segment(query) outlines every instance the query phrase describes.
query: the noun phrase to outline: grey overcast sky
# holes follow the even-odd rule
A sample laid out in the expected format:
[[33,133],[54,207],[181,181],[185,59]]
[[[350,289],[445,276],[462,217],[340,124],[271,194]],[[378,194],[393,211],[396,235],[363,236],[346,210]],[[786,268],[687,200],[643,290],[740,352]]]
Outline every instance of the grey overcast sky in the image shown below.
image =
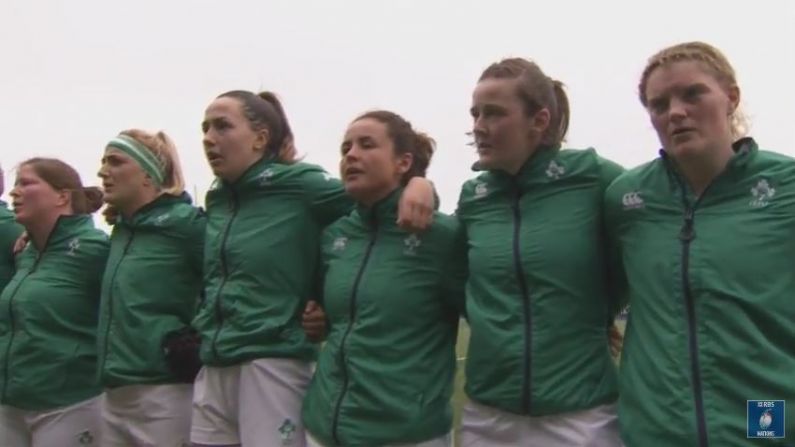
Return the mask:
[[437,140],[438,147],[428,176],[437,184],[444,211],[453,211],[461,183],[474,175],[468,170],[475,157],[465,134],[470,126],[468,111],[473,86],[480,72],[490,63],[508,55],[534,58],[549,75],[567,84],[573,111],[568,147],[596,147],[601,154],[629,167],[653,158],[659,145],[636,95],[637,80],[648,57],[665,46],[687,40],[703,40],[722,48],[737,69],[745,108],[752,121],[751,133],[764,148],[795,155],[795,2],[784,0],[745,2],[721,0],[608,1],[327,0],[323,1],[185,0],[1,0],[0,5],[0,81],[2,148],[0,156],[9,190],[17,163],[31,156],[57,156],[77,167],[86,184],[97,184],[96,170],[106,142],[119,131],[130,127],[165,131],[177,142],[190,191],[199,190],[199,203],[213,178],[202,153],[200,125],[204,109],[215,96],[230,89],[273,90],[282,98],[304,157],[336,174],[339,142],[348,122],[365,109],[386,108],[400,113]]

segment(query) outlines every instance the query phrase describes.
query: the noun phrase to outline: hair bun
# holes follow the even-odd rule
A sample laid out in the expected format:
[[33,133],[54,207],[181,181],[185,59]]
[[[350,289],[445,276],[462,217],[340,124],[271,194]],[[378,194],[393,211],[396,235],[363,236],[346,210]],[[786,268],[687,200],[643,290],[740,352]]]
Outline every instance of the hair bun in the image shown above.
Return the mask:
[[93,213],[100,209],[104,205],[103,198],[104,194],[100,188],[96,187],[83,187],[82,191],[85,198],[86,210],[87,213]]

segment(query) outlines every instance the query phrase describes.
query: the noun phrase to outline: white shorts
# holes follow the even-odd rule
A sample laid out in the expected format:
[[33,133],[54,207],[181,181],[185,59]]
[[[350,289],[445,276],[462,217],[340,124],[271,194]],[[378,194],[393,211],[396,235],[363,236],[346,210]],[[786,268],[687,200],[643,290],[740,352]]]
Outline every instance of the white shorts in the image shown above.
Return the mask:
[[[409,444],[391,444],[387,446],[377,446],[380,447],[451,447],[451,442],[450,435],[446,435],[441,437],[419,443]],[[306,447],[326,447],[318,441],[307,432],[306,437]]]
[[31,411],[18,409],[10,406],[0,405],[0,446],[27,447],[101,447],[98,437],[99,433],[99,397],[90,399],[67,407],[46,411]]
[[619,434],[616,404],[601,405],[587,410],[539,417],[521,416],[468,401],[463,410],[461,433],[461,447],[513,447],[517,446],[528,447],[622,447],[622,443]]
[[312,376],[312,364],[301,360],[269,358],[261,359],[230,367],[203,367],[198,374],[194,388],[191,442],[203,445],[237,445],[264,447],[305,447],[305,437],[301,414],[302,402]]
[[189,384],[168,384],[166,385],[133,385],[107,390],[104,396],[102,408],[102,429],[101,433],[102,447],[181,447],[189,444],[191,408],[193,386]]

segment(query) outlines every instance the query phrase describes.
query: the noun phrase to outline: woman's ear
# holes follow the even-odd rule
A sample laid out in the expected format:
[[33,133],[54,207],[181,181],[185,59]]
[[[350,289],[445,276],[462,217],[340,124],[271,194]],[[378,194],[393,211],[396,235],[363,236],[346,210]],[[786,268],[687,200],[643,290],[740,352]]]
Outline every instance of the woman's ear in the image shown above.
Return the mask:
[[550,124],[551,120],[551,115],[549,109],[543,107],[530,118],[530,126],[534,134],[539,135],[544,135]]
[[411,168],[413,164],[413,154],[407,152],[399,155],[396,157],[397,161],[396,166],[397,164],[397,172],[399,175],[401,177],[407,173]]
[[262,152],[264,153],[269,141],[270,137],[270,132],[266,127],[256,133],[256,136],[254,141],[253,148],[255,152]]
[[731,85],[726,89],[726,93],[729,99],[730,106],[729,115],[733,115],[738,108],[740,103],[741,96],[741,92],[738,85]]

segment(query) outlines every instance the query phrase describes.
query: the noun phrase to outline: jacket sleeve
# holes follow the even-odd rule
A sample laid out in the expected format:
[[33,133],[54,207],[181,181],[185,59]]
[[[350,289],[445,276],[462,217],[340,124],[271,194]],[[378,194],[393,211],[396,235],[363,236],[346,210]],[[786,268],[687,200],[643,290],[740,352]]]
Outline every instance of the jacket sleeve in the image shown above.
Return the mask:
[[[319,260],[315,273],[311,290],[311,295],[308,299],[316,301],[325,313],[324,290],[325,279],[328,269],[328,259],[325,250],[325,244],[328,239],[328,230],[325,230],[321,237],[321,244],[318,251]],[[325,325],[326,323],[326,334],[330,333],[332,324],[326,312]]]
[[204,245],[206,230],[206,214],[202,209],[197,208],[195,213],[190,220],[186,229],[186,250],[188,254],[191,267],[196,273],[198,277],[202,278],[204,254]]
[[[417,176],[410,179],[409,183],[407,184],[406,188],[412,188],[412,182],[425,182],[431,187],[433,198],[433,207],[434,211],[438,211],[441,204],[440,202],[440,198],[437,191],[434,183],[429,179],[425,177],[421,177]],[[405,188],[404,191],[405,194]]]
[[317,266],[311,290],[311,296],[308,298],[315,301],[322,305],[324,304],[323,296],[325,276],[327,271],[327,259],[324,254],[323,247],[321,246],[318,253],[319,262],[317,262]]
[[[24,230],[21,226],[13,222],[8,222],[0,224],[0,291],[2,291],[2,280],[8,280],[12,276],[15,263],[14,257],[13,248],[17,240]],[[9,271],[4,271],[6,266]],[[7,275],[7,278],[3,278],[3,275]]]
[[24,230],[23,227],[13,222],[7,222],[0,225],[0,249],[2,252],[3,257],[13,257],[13,248],[17,240]]
[[598,161],[600,173],[600,188],[603,193],[607,190],[608,186],[620,175],[625,172],[625,169],[620,165],[610,160],[600,157],[599,157]]
[[604,196],[603,212],[603,220],[606,260],[608,293],[610,298],[609,307],[609,317],[611,321],[620,312],[629,304],[628,284],[623,263],[618,231],[619,231],[616,213],[620,200],[615,194],[613,188],[608,188]]
[[322,227],[326,226],[349,213],[353,208],[353,201],[347,194],[341,181],[321,169],[317,169],[306,173],[304,176],[304,183],[308,196],[309,205],[314,216],[317,221]]
[[468,250],[467,239],[465,228],[460,222],[456,222],[456,226],[452,249],[449,251],[450,255],[445,263],[445,267],[443,280],[444,288],[444,295],[446,303],[449,307],[458,317],[462,316],[466,317],[465,294],[465,289],[468,273],[468,261],[467,254]]
[[196,281],[200,283],[198,296],[193,304],[196,312],[201,308],[205,301],[205,297],[204,278],[203,273],[205,240],[207,219],[204,211],[200,208],[196,208],[185,228],[185,250],[191,271],[194,273]]
[[104,274],[110,249],[110,243],[108,238],[104,235],[100,237],[93,237],[85,243],[87,248],[84,259],[86,266],[85,272],[90,275],[88,279],[89,295],[96,303],[97,309],[99,309],[101,298],[101,291],[102,281]]
[[614,229],[608,221],[608,208],[613,202],[608,203],[605,195],[610,184],[625,171],[623,167],[616,163],[607,159],[598,157],[600,189],[601,195],[604,200],[602,210],[602,227],[601,231],[606,261],[606,271],[609,300],[609,312],[608,316],[611,323],[614,318],[626,305],[626,291],[623,267],[621,263],[621,254],[617,244],[617,240],[611,232]]

